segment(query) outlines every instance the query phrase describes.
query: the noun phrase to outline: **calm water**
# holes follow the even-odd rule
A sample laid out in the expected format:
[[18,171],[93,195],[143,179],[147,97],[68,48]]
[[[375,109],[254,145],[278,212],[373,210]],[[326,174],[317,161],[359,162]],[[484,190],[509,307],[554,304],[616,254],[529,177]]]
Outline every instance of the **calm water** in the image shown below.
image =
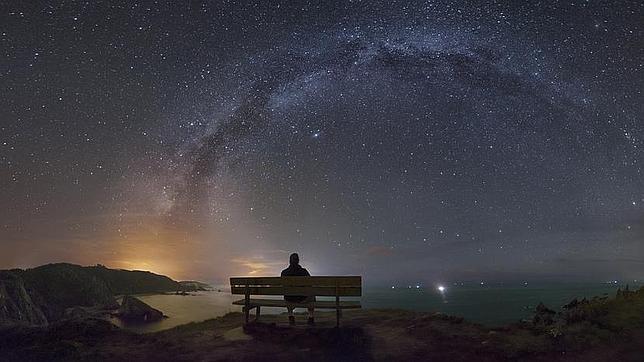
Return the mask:
[[[447,285],[443,294],[434,288],[398,287],[394,289],[390,287],[364,287],[362,301],[363,308],[397,308],[421,311],[437,311],[452,315],[462,316],[469,320],[492,326],[500,325],[531,317],[533,308],[542,300],[549,308],[557,309],[574,298],[601,296],[607,293],[613,296],[619,285],[603,283],[565,284],[503,284],[482,286],[477,284]],[[140,296],[141,300],[164,312],[169,318],[156,323],[144,325],[127,325],[123,327],[139,332],[151,332],[171,328],[178,325],[217,317],[233,311],[240,311],[241,307],[231,305],[232,301],[240,298],[231,296],[229,290],[222,288],[222,292],[202,292],[192,296],[162,295],[150,295]],[[262,308],[262,313],[281,313],[286,311],[280,308]],[[640,286],[631,282],[631,288]]]

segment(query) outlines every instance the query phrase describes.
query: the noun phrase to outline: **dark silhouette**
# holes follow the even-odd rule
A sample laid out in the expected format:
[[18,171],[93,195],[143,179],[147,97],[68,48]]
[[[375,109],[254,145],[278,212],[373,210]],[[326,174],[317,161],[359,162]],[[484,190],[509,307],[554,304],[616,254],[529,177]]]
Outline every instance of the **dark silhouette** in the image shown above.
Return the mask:
[[[302,303],[306,303],[309,315],[307,324],[314,325],[314,308],[315,296],[299,296],[285,295],[284,299],[287,303],[287,307],[290,325],[295,325],[295,319],[292,311],[295,309],[295,304]],[[289,267],[285,269],[281,272],[281,276],[310,276],[310,273],[306,269],[299,265],[299,255],[296,253],[292,253],[289,258]]]

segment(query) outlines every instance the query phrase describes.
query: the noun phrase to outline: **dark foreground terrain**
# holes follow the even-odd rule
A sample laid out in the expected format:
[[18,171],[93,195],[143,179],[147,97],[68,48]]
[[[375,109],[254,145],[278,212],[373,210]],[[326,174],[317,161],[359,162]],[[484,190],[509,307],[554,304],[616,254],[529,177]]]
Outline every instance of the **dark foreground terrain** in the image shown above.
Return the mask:
[[63,320],[80,312],[87,314],[88,310],[115,310],[118,306],[116,295],[152,293],[184,293],[200,290],[206,290],[210,288],[207,284],[194,281],[178,282],[166,276],[156,274],[146,271],[133,271],[107,268],[101,265],[91,266],[83,266],[66,263],[55,263],[29,269],[0,270],[0,327],[15,324],[37,326],[43,326]]
[[141,335],[119,329],[108,322],[98,319],[70,320],[39,327],[7,327],[0,331],[0,359],[7,361],[38,360],[105,360],[160,361],[265,360],[412,360],[486,361],[507,360],[551,361],[555,360],[578,361],[642,361],[644,357],[644,289],[637,292],[619,292],[615,298],[596,298],[590,301],[573,301],[558,314],[540,305],[533,321],[491,329],[450,316],[397,310],[366,310],[344,313],[341,329],[334,328],[335,313],[318,313],[316,327],[305,328],[305,317],[300,315],[297,327],[288,327],[285,315],[262,316],[262,321],[242,328],[242,314],[236,313],[198,323],[193,323],[156,333]]

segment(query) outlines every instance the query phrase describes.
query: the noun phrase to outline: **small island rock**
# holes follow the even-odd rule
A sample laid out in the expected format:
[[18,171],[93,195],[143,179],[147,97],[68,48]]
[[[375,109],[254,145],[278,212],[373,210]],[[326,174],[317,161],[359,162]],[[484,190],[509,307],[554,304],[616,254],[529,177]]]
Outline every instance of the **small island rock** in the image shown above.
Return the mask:
[[128,295],[124,296],[118,311],[118,315],[121,319],[132,322],[152,322],[161,320],[164,316],[162,312],[148,305],[137,298],[132,296]]

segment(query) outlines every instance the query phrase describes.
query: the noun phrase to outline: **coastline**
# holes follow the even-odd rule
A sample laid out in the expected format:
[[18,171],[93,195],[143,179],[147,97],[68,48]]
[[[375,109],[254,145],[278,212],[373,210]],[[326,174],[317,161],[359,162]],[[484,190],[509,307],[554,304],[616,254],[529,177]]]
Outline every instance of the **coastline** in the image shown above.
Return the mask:
[[538,326],[520,323],[497,328],[490,328],[455,317],[437,313],[428,313],[391,309],[367,309],[345,312],[340,329],[334,328],[334,312],[322,312],[317,315],[315,328],[305,327],[305,315],[297,313],[298,326],[289,328],[285,315],[263,315],[261,322],[243,326],[242,314],[237,312],[201,322],[190,323],[159,332],[140,334],[117,328],[104,321],[94,320],[60,322],[47,328],[26,328],[0,331],[0,347],[7,361],[22,360],[27,357],[33,360],[129,360],[152,361],[172,359],[178,361],[207,360],[253,360],[270,358],[274,360],[453,360],[457,361],[474,360],[480,361],[515,360],[539,361],[578,360],[610,360],[635,361],[642,355],[639,345],[644,335],[641,320],[622,327],[620,331],[614,330],[615,325],[599,327],[584,323],[561,327],[561,334],[552,333],[553,326]]
[[[21,292],[5,295],[22,297],[8,300],[20,309],[0,327],[0,356],[3,360],[151,360],[254,360],[267,358],[293,360],[534,360],[640,360],[644,336],[644,288],[634,291],[611,284],[593,284],[593,288],[580,287],[576,289],[564,284],[552,289],[555,303],[540,303],[546,295],[542,286],[498,288],[492,285],[476,287],[454,285],[437,289],[414,287],[382,290],[381,301],[373,288],[366,287],[361,298],[364,310],[344,311],[340,328],[335,328],[335,311],[316,311],[316,325],[310,328],[305,325],[306,315],[297,313],[298,324],[294,327],[289,326],[283,309],[263,312],[260,322],[244,325],[238,307],[231,304],[234,297],[227,290],[195,293],[188,296],[175,293],[149,293],[160,281],[172,289],[177,283],[163,276],[115,271],[128,278],[119,283],[107,277],[108,285],[92,276],[94,272],[113,273],[102,268],[58,264],[36,269],[38,279],[23,281],[20,275],[31,271],[4,271],[4,290]],[[115,290],[124,290],[129,296],[138,296],[151,305],[137,303],[135,314],[152,308],[169,316],[153,323],[136,323],[140,328],[119,328],[110,317],[117,306]],[[473,319],[447,312],[466,306],[478,314],[490,313],[490,307],[513,321],[499,326],[484,325]],[[540,302],[531,310],[521,309],[522,315],[531,314],[531,318],[514,318],[510,306],[521,306],[527,294],[535,293],[531,298]],[[29,311],[45,310],[53,317],[44,323],[25,323],[21,311]],[[147,281],[143,287],[132,288],[135,275],[144,275]],[[420,308],[446,307],[440,313]],[[595,287],[608,289],[591,297]],[[144,293],[130,293],[126,290],[138,290]],[[54,306],[60,315],[50,313]],[[382,301],[395,303],[390,308]]]
[[[450,286],[443,296],[434,289],[423,288],[419,289],[400,289],[392,290],[386,287],[364,287],[364,295],[361,299],[364,309],[397,309],[429,313],[439,312],[448,315],[462,317],[466,320],[489,327],[501,327],[532,318],[536,306],[541,302],[556,311],[561,311],[563,306],[575,298],[579,299],[605,295],[614,295],[619,286],[602,283],[560,283],[552,285],[536,284],[526,287],[516,283],[516,287],[511,284],[501,285],[492,284],[484,287]],[[231,305],[235,298],[227,291],[222,289],[222,293],[214,291],[196,293],[196,296],[176,296],[172,293],[164,294],[142,294],[136,296],[153,307],[163,311],[169,318],[157,324],[125,326],[138,333],[147,333],[156,332],[192,322],[199,322],[225,315],[226,313],[240,311],[240,307]],[[284,309],[263,308],[263,314],[284,314]]]

